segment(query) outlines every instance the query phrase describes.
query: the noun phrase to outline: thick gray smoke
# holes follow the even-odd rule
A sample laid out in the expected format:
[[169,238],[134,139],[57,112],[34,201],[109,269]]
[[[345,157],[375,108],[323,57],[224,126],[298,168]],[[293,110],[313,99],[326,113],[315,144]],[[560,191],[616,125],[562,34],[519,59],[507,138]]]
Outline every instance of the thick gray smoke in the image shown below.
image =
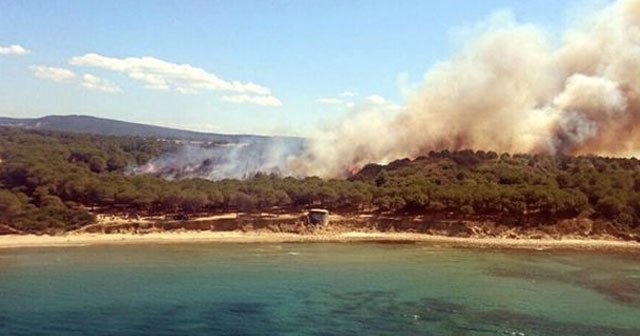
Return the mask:
[[384,163],[398,158],[418,156],[432,150],[464,148],[513,152],[622,155],[635,155],[640,147],[640,0],[620,0],[589,14],[580,14],[580,20],[558,36],[535,25],[518,23],[509,13],[499,12],[473,28],[474,34],[454,56],[433,66],[424,77],[424,81],[401,110],[390,110],[382,106],[362,106],[354,108],[347,117],[310,135],[304,150],[268,145],[263,146],[204,149],[189,148],[171,157],[158,158],[139,170],[165,173],[180,170],[181,174],[167,174],[173,178],[197,176],[218,179],[224,177],[245,177],[258,170],[297,176],[343,176],[346,172],[372,162]]
[[335,176],[370,162],[383,162],[402,157],[415,157],[430,150],[467,148],[513,152],[584,153],[615,155],[634,155],[638,149],[640,137],[640,0],[621,0],[581,18],[575,25],[564,32],[560,42],[554,42],[554,36],[538,26],[518,23],[507,13],[497,13],[475,28],[477,34],[451,59],[436,64],[425,76],[423,84],[400,112],[395,113],[378,109],[364,109],[355,111],[344,120],[310,138],[307,154],[292,163],[291,168],[303,175]]

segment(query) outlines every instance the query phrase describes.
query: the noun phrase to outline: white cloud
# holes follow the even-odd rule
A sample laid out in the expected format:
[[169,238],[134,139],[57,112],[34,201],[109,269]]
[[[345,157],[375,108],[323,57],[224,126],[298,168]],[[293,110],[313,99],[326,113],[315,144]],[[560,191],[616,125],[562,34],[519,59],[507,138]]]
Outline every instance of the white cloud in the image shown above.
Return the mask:
[[[147,89],[162,90],[174,90],[181,93],[196,93],[203,90],[215,90],[235,92],[245,94],[251,94],[271,96],[271,89],[251,82],[227,81],[203,69],[186,64],[176,64],[152,57],[137,57],[119,58],[103,56],[95,53],[89,53],[82,56],[72,57],[69,62],[71,65],[96,67],[112,71],[126,73],[129,77],[144,82]],[[269,99],[278,100],[274,96]]]
[[107,92],[113,93],[118,92],[122,92],[121,88],[109,81],[90,74],[84,74],[80,79],[73,71],[63,68],[38,65],[31,65],[29,68],[36,77],[57,82],[73,82],[86,89]]
[[27,49],[19,45],[10,45],[10,46],[3,47],[5,46],[0,46],[0,55],[25,55],[30,53],[30,50]]
[[385,99],[385,98],[379,95],[375,95],[375,94],[367,97],[367,100],[371,103],[377,105],[384,105],[388,103]]
[[273,96],[268,95],[264,96],[253,96],[245,94],[240,95],[224,96],[222,98],[223,101],[234,103],[248,103],[263,106],[282,106],[282,102],[280,100]]
[[86,89],[106,92],[113,93],[122,92],[121,88],[115,84],[109,81],[95,76],[90,74],[84,74],[82,78],[81,86]]
[[170,86],[161,76],[153,74],[139,73],[130,73],[129,76],[134,79],[142,81],[146,83],[144,87],[148,89],[166,91],[170,90]]
[[45,66],[39,65],[33,65],[28,68],[33,72],[36,77],[40,78],[54,81],[59,82],[67,81],[72,79],[76,77],[76,74],[70,70],[62,68]]
[[343,101],[341,99],[335,98],[319,98],[315,100],[318,103],[322,104],[335,105],[339,105],[343,104]]
[[357,94],[347,90],[334,97],[325,97],[316,99],[315,102],[317,103],[329,105],[336,105],[345,106],[349,107],[349,105],[354,105],[348,101]]

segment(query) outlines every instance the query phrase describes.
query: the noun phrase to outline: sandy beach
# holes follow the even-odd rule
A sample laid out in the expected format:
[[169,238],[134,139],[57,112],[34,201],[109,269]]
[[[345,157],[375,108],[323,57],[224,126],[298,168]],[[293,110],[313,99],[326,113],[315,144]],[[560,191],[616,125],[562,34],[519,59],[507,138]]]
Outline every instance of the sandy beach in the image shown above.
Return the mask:
[[323,233],[303,234],[264,232],[250,232],[232,231],[226,232],[204,231],[171,231],[140,234],[130,233],[99,234],[83,233],[73,233],[53,236],[47,235],[8,235],[0,236],[0,249],[38,247],[60,247],[113,244],[156,244],[179,243],[282,243],[287,242],[300,243],[327,242],[348,243],[352,242],[419,243],[430,243],[453,246],[487,248],[553,249],[618,250],[640,251],[640,243],[634,242],[609,239],[519,239],[497,238],[466,238],[441,236],[413,233],[359,232]]

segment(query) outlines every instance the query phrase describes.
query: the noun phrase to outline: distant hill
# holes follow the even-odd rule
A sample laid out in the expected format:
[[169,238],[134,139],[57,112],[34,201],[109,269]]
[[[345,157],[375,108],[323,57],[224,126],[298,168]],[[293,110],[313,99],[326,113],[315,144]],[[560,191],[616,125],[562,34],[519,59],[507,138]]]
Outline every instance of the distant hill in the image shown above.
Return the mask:
[[0,125],[37,129],[83,133],[102,135],[125,136],[138,136],[148,138],[165,138],[200,141],[211,141],[223,143],[235,143],[248,140],[259,141],[274,139],[286,140],[299,143],[303,141],[303,138],[287,137],[273,137],[253,135],[241,135],[197,132],[156,126],[81,115],[70,115],[60,116],[54,115],[37,118],[25,118],[21,119],[5,117],[0,117]]

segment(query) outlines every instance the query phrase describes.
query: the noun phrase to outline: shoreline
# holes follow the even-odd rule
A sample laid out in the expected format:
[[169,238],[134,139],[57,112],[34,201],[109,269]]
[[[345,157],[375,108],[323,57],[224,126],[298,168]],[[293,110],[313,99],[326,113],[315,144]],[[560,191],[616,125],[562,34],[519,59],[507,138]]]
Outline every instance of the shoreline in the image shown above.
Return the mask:
[[511,238],[454,237],[415,233],[389,232],[365,232],[357,231],[334,233],[315,233],[305,234],[266,232],[255,231],[251,232],[233,231],[167,231],[140,234],[136,233],[114,233],[110,234],[90,233],[71,233],[53,236],[47,235],[0,235],[0,250],[9,249],[47,247],[62,247],[108,245],[165,244],[198,243],[363,243],[367,242],[392,243],[430,243],[455,247],[479,248],[545,250],[549,249],[598,250],[640,251],[640,243],[636,242],[610,239],[580,238],[549,239]]

